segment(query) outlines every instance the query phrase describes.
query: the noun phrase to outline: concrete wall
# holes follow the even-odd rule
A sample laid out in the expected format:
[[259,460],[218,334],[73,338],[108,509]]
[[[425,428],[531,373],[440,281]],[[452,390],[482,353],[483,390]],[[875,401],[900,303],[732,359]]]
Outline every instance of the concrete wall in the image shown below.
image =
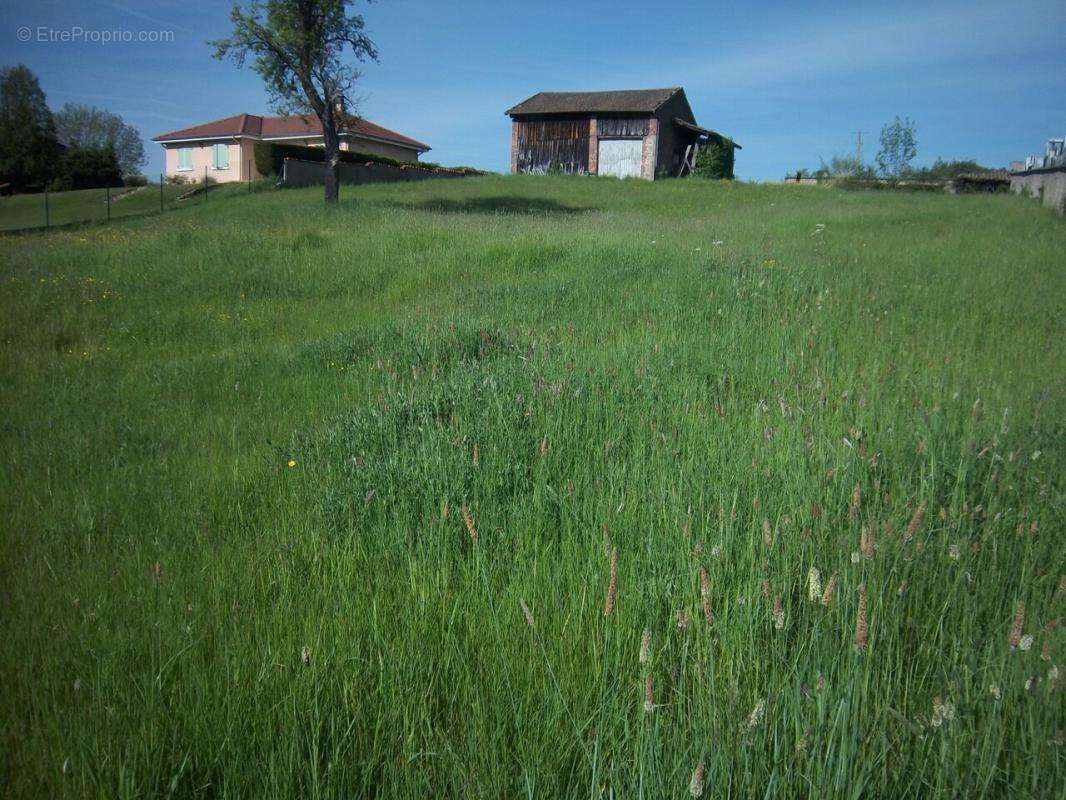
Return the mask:
[[[234,140],[227,143],[229,154],[229,167],[225,169],[216,169],[213,165],[213,145],[222,142],[211,141],[164,144],[165,154],[165,173],[167,177],[176,176],[183,176],[192,182],[203,181],[205,173],[213,180],[220,183],[247,180],[247,161],[251,156],[245,155],[240,141]],[[188,170],[178,170],[178,149],[188,147],[192,152],[192,168]]]
[[1041,199],[1044,205],[1052,208],[1060,214],[1066,213],[1066,167],[1011,175],[1011,188],[1012,192],[1027,194],[1035,198]]
[[[415,168],[407,169],[381,164],[368,165],[343,163],[339,165],[341,184],[358,184],[425,180],[436,178],[452,178],[465,177],[464,173],[438,172]],[[324,164],[320,162],[308,161],[286,158],[283,162],[283,170],[282,183],[287,186],[299,187],[324,184]]]

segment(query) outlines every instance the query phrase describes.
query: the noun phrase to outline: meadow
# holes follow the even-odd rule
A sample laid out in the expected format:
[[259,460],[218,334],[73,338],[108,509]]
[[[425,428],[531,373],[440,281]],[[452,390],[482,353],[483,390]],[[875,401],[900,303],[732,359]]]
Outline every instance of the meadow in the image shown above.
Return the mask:
[[347,188],[337,209],[323,208],[320,189],[261,192],[133,221],[5,237],[0,254],[2,430],[0,434],[0,795],[5,797],[216,798],[1055,797],[1066,781],[1063,613],[1066,225],[1023,197],[912,195],[705,182],[497,176]]

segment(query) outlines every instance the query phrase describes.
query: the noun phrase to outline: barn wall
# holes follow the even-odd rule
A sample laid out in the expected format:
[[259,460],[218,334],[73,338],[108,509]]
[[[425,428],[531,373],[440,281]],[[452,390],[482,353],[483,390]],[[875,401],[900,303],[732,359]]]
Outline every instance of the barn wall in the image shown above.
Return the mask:
[[659,122],[658,150],[655,177],[676,176],[687,145],[692,138],[685,135],[672,121],[676,117],[695,124],[695,119],[687,102],[681,94],[677,94],[664,104],[656,114]]
[[589,174],[589,145],[590,119],[588,115],[560,116],[547,119],[528,118],[513,120],[512,155],[513,171],[521,173],[547,173],[555,164],[565,174]]

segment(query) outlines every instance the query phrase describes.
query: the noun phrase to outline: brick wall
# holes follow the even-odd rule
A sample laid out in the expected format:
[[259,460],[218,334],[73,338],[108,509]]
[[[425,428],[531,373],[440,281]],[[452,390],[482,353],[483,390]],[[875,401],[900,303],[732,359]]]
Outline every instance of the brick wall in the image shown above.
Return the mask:
[[590,118],[589,141],[588,174],[593,175],[598,175],[598,121],[596,117]]
[[649,121],[648,134],[644,137],[641,158],[641,177],[648,180],[654,180],[658,153],[659,121],[656,117],[652,117]]

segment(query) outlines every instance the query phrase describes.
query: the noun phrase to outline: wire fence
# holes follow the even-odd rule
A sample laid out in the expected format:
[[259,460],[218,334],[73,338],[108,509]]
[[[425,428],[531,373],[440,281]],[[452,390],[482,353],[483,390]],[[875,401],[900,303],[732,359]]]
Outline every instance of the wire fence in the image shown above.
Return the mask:
[[[194,181],[186,179],[179,181],[161,174],[158,183],[149,183],[143,186],[110,187],[59,192],[46,192],[0,197],[0,232],[12,232],[55,228],[81,224],[106,223],[126,218],[162,213],[179,208],[205,203],[259,190],[264,185],[249,178],[240,182],[216,183],[205,167],[203,177]],[[251,176],[253,172],[250,161],[244,174]]]

